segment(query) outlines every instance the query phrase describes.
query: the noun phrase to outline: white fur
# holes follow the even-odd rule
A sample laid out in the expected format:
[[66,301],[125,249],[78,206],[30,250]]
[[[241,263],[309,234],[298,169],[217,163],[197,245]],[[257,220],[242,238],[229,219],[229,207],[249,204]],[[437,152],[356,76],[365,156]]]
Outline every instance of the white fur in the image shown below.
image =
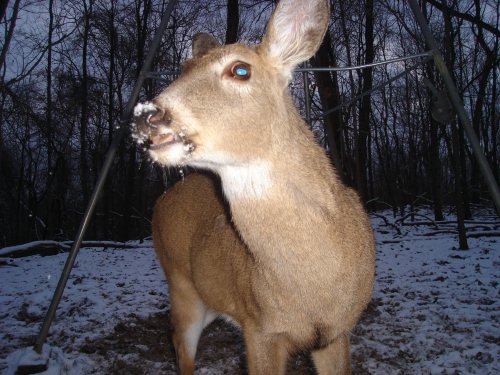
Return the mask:
[[207,308],[204,304],[200,302],[197,308],[199,315],[199,319],[192,322],[191,326],[184,332],[184,339],[188,353],[191,359],[194,360],[196,354],[198,342],[202,332],[205,327],[209,325],[212,321],[218,317],[217,313]]
[[150,157],[154,161],[166,165],[184,165],[186,159],[189,154],[190,146],[179,142],[168,146],[164,149],[158,150],[149,150]]
[[184,339],[189,357],[193,360],[195,359],[196,352],[199,339],[201,335],[203,328],[203,321],[196,321],[184,332]]
[[255,162],[244,165],[232,166],[225,166],[220,168],[219,171],[225,195],[230,202],[242,199],[258,199],[263,198],[272,186],[272,183],[270,169],[267,162]]

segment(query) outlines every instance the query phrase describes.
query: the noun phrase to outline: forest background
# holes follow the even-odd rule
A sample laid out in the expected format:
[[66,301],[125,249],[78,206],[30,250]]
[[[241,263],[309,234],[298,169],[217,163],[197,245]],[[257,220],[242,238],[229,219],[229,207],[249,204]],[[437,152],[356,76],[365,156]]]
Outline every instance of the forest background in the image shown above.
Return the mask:
[[[120,118],[141,69],[151,41],[160,22],[168,0],[9,0],[0,5],[1,42],[0,53],[0,247],[41,239],[67,240],[73,238],[91,194],[107,151],[121,124]],[[405,61],[362,70],[310,73],[311,125],[319,141],[329,153],[340,175],[346,183],[356,188],[370,210],[390,207],[403,213],[418,204],[431,205],[436,220],[442,220],[444,208],[451,207],[469,217],[474,204],[492,205],[489,193],[462,129],[454,118],[446,124],[437,123],[431,116],[433,97],[424,82],[426,77],[440,91],[444,86],[432,62],[424,64],[398,79],[325,116],[324,112],[380,85],[416,62]],[[495,177],[499,182],[500,126],[499,74],[500,6],[498,0],[421,0],[420,4],[455,82]],[[352,66],[422,53],[428,49],[406,0],[334,0],[332,4],[330,29],[319,51],[308,63],[312,66]],[[190,56],[192,35],[201,31],[212,33],[222,42],[233,43],[238,40],[254,44],[259,42],[267,20],[276,2],[272,0],[179,0],[153,63],[153,72],[164,72],[161,80],[148,78],[141,93],[141,100],[152,98],[174,78],[183,60]],[[103,191],[87,235],[89,239],[131,240],[150,236],[151,209],[157,197],[182,174],[179,170],[166,171],[152,164],[129,138],[122,143]],[[305,104],[302,75],[297,73],[291,89],[299,108],[304,114]]]

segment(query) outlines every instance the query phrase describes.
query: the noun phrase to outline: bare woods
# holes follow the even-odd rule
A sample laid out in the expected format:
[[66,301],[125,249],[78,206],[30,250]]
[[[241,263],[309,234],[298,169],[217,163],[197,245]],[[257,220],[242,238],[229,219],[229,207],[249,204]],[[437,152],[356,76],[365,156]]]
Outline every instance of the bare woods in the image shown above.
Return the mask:
[[[1,4],[0,62],[0,247],[38,239],[69,239],[73,236],[97,177],[108,146],[115,135],[119,118],[168,0],[123,1],[115,0],[51,0],[40,2],[10,1]],[[433,64],[423,65],[402,78],[323,118],[321,113],[372,87],[376,87],[415,62],[410,61],[366,70],[343,73],[311,74],[312,124],[318,140],[327,148],[343,180],[358,189],[365,202],[376,198],[371,207],[390,206],[397,210],[409,204],[432,204],[438,218],[445,204],[459,205],[466,215],[471,204],[489,198],[480,173],[462,131],[454,120],[444,126],[431,118],[432,95],[422,79],[426,76],[439,91],[443,86]],[[498,179],[500,146],[499,85],[499,3],[495,0],[453,0],[446,2],[422,0],[425,15],[446,59],[493,171]],[[406,2],[395,0],[346,0],[332,3],[330,27],[324,43],[310,63],[314,66],[347,66],[414,54],[426,50],[425,44]],[[127,140],[120,150],[100,201],[88,238],[127,239],[147,236],[150,232],[151,207],[164,186],[164,172],[143,158],[136,146]],[[216,36],[219,42],[241,40],[256,44],[264,31],[265,23],[274,7],[274,1],[189,0],[178,3],[154,65],[154,71],[177,71],[180,62],[190,55],[192,35],[202,29]],[[155,97],[167,82],[149,80],[141,94],[143,99]],[[302,75],[295,74],[292,87],[299,108],[304,109]],[[168,174],[171,181],[177,178],[175,169]]]

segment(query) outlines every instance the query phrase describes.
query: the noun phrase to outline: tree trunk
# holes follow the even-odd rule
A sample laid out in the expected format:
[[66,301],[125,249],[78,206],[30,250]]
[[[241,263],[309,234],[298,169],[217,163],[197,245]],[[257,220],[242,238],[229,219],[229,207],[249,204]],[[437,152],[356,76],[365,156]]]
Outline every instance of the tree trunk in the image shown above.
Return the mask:
[[439,149],[439,135],[438,137],[439,124],[433,119],[429,111],[428,117],[429,121],[429,132],[430,140],[428,160],[429,171],[433,203],[434,216],[436,221],[444,221],[442,196],[441,169],[441,163]]
[[455,120],[452,125],[453,155],[453,161],[455,172],[456,181],[455,182],[455,193],[457,216],[457,220],[459,239],[459,246],[460,250],[469,250],[466,234],[465,221],[466,215],[464,203],[463,188],[461,181],[463,177],[462,174],[462,170],[460,160],[460,141],[457,127],[459,126]]
[[[460,136],[457,122],[453,120],[452,127],[452,147],[453,163],[455,175],[455,197],[459,238],[459,248],[462,250],[467,250],[468,246],[466,234],[465,221],[465,207],[463,185],[462,179],[464,178],[461,159],[461,155],[463,155],[463,149],[464,145],[460,143]],[[444,12],[445,38],[445,48],[444,59],[453,77],[453,63],[455,60],[454,41],[454,37],[451,19],[449,12]]]
[[226,33],[225,44],[231,44],[236,43],[238,39],[239,17],[239,9],[238,0],[227,0],[227,26]]
[[[0,68],[4,68],[5,61],[9,47],[10,43],[12,39],[18,15],[20,0],[16,0],[13,7],[13,13],[11,19],[11,21],[6,34],[4,44],[2,47],[0,55]],[[5,8],[3,11],[4,14],[7,6],[7,0],[4,3]],[[2,19],[5,16],[3,15]]]
[[[343,147],[341,157],[345,168],[344,173],[351,186],[355,186],[356,176],[356,167],[355,163],[356,157],[352,143],[354,138],[353,134],[347,130],[349,123],[356,124],[359,122],[358,104],[351,104],[344,112],[343,124],[346,128],[342,132],[342,143]],[[354,61],[352,49],[358,41],[354,41],[346,21],[351,18],[349,10],[345,10],[348,3],[341,1],[338,4],[338,10],[343,39],[343,45],[345,49],[345,54],[347,62],[347,66],[351,66],[356,65],[360,61]],[[353,70],[349,70],[347,74],[349,78],[349,86],[348,95],[352,97],[359,94],[361,90],[360,86],[360,82],[356,82]],[[356,39],[356,34],[353,38]]]
[[[371,99],[371,95],[369,94],[362,98],[361,103],[358,132],[357,137],[356,156],[356,167],[357,185],[358,191],[363,201],[368,200],[367,165],[367,157],[369,150],[369,146],[368,141],[370,129]],[[366,20],[365,27],[365,56],[364,63],[367,64],[374,62],[374,4],[373,0],[365,0],[365,16]],[[363,92],[367,92],[371,91],[373,84],[373,75],[372,68],[365,68],[363,71]]]
[[[115,88],[116,52],[118,39],[115,22],[116,4],[115,0],[110,0],[109,28],[109,70],[107,75],[108,81],[107,87],[108,91],[107,115],[108,129],[108,148],[110,147],[113,139],[115,123],[115,107],[116,107],[114,99]],[[114,202],[114,196],[112,188],[113,186],[109,178],[104,185],[104,198],[102,201],[103,211],[102,226],[102,231],[104,238],[110,238],[111,232],[109,225],[110,219],[109,214]]]
[[[477,48],[481,47],[486,55],[486,58],[482,67],[478,85],[477,96],[472,115],[472,125],[479,139],[484,139],[485,137],[482,133],[483,127],[481,126],[484,121],[484,112],[487,100],[487,87],[489,83],[496,83],[495,77],[490,78],[490,75],[497,65],[497,54],[488,45],[484,37],[483,27],[479,24],[477,25],[477,34],[476,38],[477,42]],[[477,162],[476,158],[471,158],[471,180],[477,190],[472,193],[472,197],[480,198],[480,193],[484,185],[479,166]],[[479,0],[474,0],[476,12],[476,18],[480,20],[481,10]],[[483,142],[485,154],[488,155],[488,142]],[[498,38],[494,43],[498,45]],[[492,122],[495,120],[492,117]]]
[[4,19],[6,12],[6,10],[8,6],[9,0],[5,0],[0,3],[0,21]]
[[53,105],[52,100],[52,49],[54,25],[53,0],[49,0],[48,4],[49,16],[48,44],[47,59],[46,106],[46,111],[45,115],[46,121],[45,126],[46,126],[47,152],[47,165],[48,167],[46,181],[47,181],[46,188],[47,193],[46,198],[46,222],[47,224],[44,238],[52,238],[57,229],[58,223],[57,217],[60,217],[59,207],[56,202],[60,198],[53,189],[53,180],[57,172],[54,160],[55,147],[53,147],[54,138],[52,109]]
[[[497,112],[497,106],[494,104],[500,102],[499,91],[497,85],[497,80],[493,80],[492,85],[491,91],[492,95],[490,107],[490,113],[489,117],[491,122],[490,132],[491,134],[491,155],[490,157],[492,170],[497,182],[500,183],[500,155],[498,155],[498,151],[500,148],[499,141],[500,143],[500,138],[498,135],[500,132],[500,117]],[[499,54],[498,39],[495,45],[495,54]],[[497,211],[497,214],[500,215],[500,212]]]
[[87,65],[88,59],[88,47],[90,31],[90,19],[92,11],[92,0],[87,5],[87,0],[83,0],[84,14],[84,25],[82,45],[82,74],[80,86],[81,113],[80,120],[80,177],[82,188],[82,202],[84,207],[88,204],[90,195],[90,179],[87,150],[88,146],[87,143],[89,115],[89,97],[88,93],[89,87],[88,69]]
[[[332,161],[344,182],[349,183],[342,158],[343,153],[342,132],[344,128],[342,118],[342,112],[340,109],[328,114],[324,119],[325,129],[325,133]],[[336,72],[314,72],[323,111],[327,111],[332,108],[340,105],[340,95]],[[330,33],[327,31],[320,47],[311,62],[316,67],[321,67],[336,66],[336,59],[332,47]]]
[[[436,221],[444,221],[443,209],[442,186],[442,178],[441,174],[442,166],[439,149],[440,144],[439,133],[440,124],[433,119],[431,112],[431,105],[429,105],[427,119],[428,117],[429,131],[429,142],[428,163],[427,163],[429,170],[431,193],[432,194],[434,215]],[[426,66],[426,70],[427,76],[431,82],[436,88],[434,70],[434,64],[427,63]],[[424,15],[427,20],[427,8],[424,1],[422,8]],[[431,103],[432,99],[428,101]]]

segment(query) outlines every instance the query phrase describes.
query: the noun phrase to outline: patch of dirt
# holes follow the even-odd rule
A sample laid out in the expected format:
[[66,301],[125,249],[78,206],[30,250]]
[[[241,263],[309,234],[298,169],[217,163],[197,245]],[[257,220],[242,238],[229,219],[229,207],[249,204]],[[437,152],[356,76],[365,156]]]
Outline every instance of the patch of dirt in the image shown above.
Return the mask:
[[40,315],[29,311],[29,306],[27,303],[23,303],[21,306],[19,311],[17,315],[16,314],[16,319],[19,321],[23,321],[28,324],[41,321],[44,317]]
[[[167,311],[145,318],[141,318],[131,315],[127,321],[118,323],[115,327],[113,333],[107,336],[88,341],[78,350],[101,358],[100,362],[106,367],[100,370],[109,375],[121,375],[125,373],[129,375],[170,374],[176,374],[176,364],[174,348],[171,339],[171,328]],[[222,320],[217,320],[205,329],[199,342],[196,363],[198,369],[202,368],[213,374],[226,374],[243,375],[247,374],[246,365],[246,359],[242,334],[239,329]],[[296,375],[309,375],[316,374],[308,353],[300,353],[290,358],[288,363],[287,374]],[[352,357],[353,372],[357,374],[370,374],[362,368],[363,353]],[[376,313],[376,304],[366,311],[363,318],[368,319],[371,314]]]

